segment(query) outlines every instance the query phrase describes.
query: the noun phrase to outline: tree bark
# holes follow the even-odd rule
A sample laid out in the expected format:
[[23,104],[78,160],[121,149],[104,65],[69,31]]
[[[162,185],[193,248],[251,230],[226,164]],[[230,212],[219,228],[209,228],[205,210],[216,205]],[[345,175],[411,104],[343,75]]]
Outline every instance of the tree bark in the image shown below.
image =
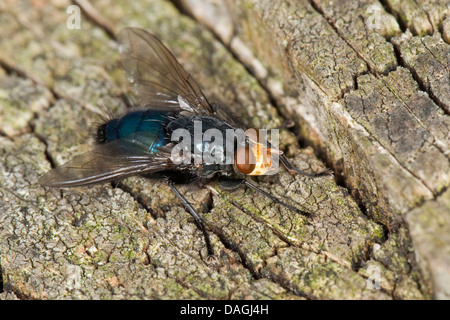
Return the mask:
[[[0,164],[0,267],[2,278],[1,299],[130,299],[424,299],[449,297],[450,172],[449,67],[448,23],[444,21],[449,5],[419,3],[421,7],[405,7],[394,1],[325,2],[319,1],[196,1],[192,0],[139,2],[97,1],[91,5],[82,0],[37,2],[24,6],[14,0],[0,7],[0,27],[4,36],[0,41],[0,153],[3,160]],[[159,36],[198,83],[210,101],[222,103],[252,128],[279,128],[288,120],[295,120],[295,130],[280,129],[281,149],[301,170],[320,172],[327,166],[334,168],[335,177],[312,178],[293,176],[282,170],[277,176],[257,179],[258,186],[296,207],[315,214],[308,220],[250,190],[223,191],[214,182],[204,188],[193,185],[181,187],[183,193],[204,216],[217,259],[208,263],[203,235],[164,182],[135,177],[89,188],[49,189],[37,185],[39,175],[91,148],[91,131],[101,119],[100,99],[117,115],[129,109],[128,83],[120,67],[115,34],[125,26],[140,26]],[[69,29],[67,8],[73,4],[82,10],[80,29]]]

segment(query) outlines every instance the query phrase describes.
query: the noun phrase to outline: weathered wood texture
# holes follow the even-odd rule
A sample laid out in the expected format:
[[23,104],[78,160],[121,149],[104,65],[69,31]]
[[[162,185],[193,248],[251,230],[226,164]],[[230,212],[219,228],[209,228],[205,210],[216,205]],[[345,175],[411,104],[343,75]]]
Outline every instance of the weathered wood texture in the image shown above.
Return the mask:
[[[435,297],[449,297],[450,283],[449,273],[450,227],[450,210],[448,206],[450,173],[450,61],[449,30],[450,1],[280,1],[245,1],[217,2],[180,0],[180,6],[213,31],[238,56],[243,52],[250,52],[251,58],[242,59],[273,97],[285,117],[293,117],[300,125],[302,137],[331,164],[364,208],[366,214],[389,229],[400,217],[406,219],[415,246],[416,258],[433,284]],[[221,20],[215,24],[207,10],[195,10],[194,5],[200,2],[212,10],[220,11]]]
[[[156,0],[148,2],[98,1],[74,1],[83,11],[80,29],[68,29],[66,8],[73,3],[64,0],[20,1],[11,0],[0,4],[0,200],[0,268],[2,276],[1,299],[81,298],[247,299],[352,299],[420,299],[449,297],[450,242],[449,141],[449,78],[448,11],[448,3],[420,6],[421,17],[425,13],[427,25],[411,6],[406,8],[394,1],[325,2],[317,1],[176,1],[177,9],[171,2]],[[259,186],[298,207],[316,213],[309,221],[249,190],[221,191],[213,182],[209,189],[183,187],[185,196],[204,214],[218,260],[207,264],[203,236],[163,182],[132,178],[111,185],[59,190],[43,188],[36,183],[39,176],[52,167],[90,149],[90,131],[100,119],[97,104],[101,98],[115,113],[126,111],[127,82],[120,67],[114,34],[123,26],[140,26],[158,35],[196,79],[208,97],[229,106],[250,127],[279,128],[287,118],[296,120],[298,136],[288,130],[281,130],[282,150],[303,170],[320,171],[326,166],[313,154],[315,150],[335,171],[338,184],[330,177],[310,179],[280,172],[279,177],[258,179]],[[300,150],[297,138],[311,146]],[[367,19],[375,12],[376,16],[368,28]]]

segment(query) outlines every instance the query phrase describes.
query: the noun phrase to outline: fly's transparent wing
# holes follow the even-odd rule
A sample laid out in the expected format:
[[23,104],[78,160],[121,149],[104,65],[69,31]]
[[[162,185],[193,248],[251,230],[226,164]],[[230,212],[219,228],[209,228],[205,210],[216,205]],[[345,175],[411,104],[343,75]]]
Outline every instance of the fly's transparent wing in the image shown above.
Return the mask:
[[68,162],[48,172],[39,179],[39,184],[50,187],[72,187],[83,186],[116,180],[130,176],[160,171],[166,169],[171,165],[170,158],[170,152],[158,152],[155,154],[149,154],[142,147],[141,143],[131,140],[119,139],[98,146],[92,151],[77,156]]
[[121,55],[121,59],[124,69],[141,106],[159,110],[176,111],[190,111],[196,114],[209,115],[213,115],[213,110],[199,87],[191,76],[187,73],[168,49],[160,42],[156,36],[142,29],[136,28],[126,28],[121,30],[118,36],[119,48]]

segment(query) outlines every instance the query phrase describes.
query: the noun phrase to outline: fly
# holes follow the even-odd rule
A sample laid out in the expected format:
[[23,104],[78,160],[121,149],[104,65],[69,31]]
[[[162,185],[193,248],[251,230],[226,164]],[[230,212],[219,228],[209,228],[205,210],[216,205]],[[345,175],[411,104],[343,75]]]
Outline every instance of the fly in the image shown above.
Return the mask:
[[[260,139],[263,134],[263,130],[248,129],[231,115],[229,111],[217,104],[209,103],[194,79],[187,73],[168,49],[151,33],[139,28],[125,28],[119,33],[118,38],[122,64],[137,98],[137,108],[119,117],[109,119],[97,128],[96,137],[97,146],[93,150],[75,157],[68,162],[48,172],[38,180],[41,185],[51,187],[77,187],[113,181],[136,175],[157,179],[164,179],[172,191],[191,215],[204,236],[209,257],[214,255],[206,228],[205,221],[178,189],[176,185],[198,181],[205,183],[213,178],[218,178],[218,185],[225,189],[232,189],[244,184],[268,197],[274,202],[305,216],[309,217],[310,213],[300,210],[284,202],[245,179],[246,175],[262,175],[275,173],[278,168],[274,160],[278,159],[291,174],[300,174],[313,177],[329,174],[329,170],[317,174],[305,172],[293,167],[284,155],[272,144]],[[227,138],[230,132],[236,134],[224,142],[217,138],[217,134]],[[210,131],[215,132],[214,139],[201,139]],[[209,154],[213,160],[206,161],[201,155]],[[174,136],[180,132],[178,143],[173,141]]]

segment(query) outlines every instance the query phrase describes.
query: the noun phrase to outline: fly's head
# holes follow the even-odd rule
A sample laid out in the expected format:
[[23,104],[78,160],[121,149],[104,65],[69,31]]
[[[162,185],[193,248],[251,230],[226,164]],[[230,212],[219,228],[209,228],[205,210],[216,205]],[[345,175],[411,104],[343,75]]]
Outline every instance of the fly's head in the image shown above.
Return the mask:
[[279,149],[273,148],[267,140],[267,135],[263,134],[262,130],[252,129],[248,129],[245,133],[245,143],[238,145],[235,155],[235,168],[241,173],[247,175],[272,175],[278,172],[279,167],[278,162],[279,157],[282,153]]

